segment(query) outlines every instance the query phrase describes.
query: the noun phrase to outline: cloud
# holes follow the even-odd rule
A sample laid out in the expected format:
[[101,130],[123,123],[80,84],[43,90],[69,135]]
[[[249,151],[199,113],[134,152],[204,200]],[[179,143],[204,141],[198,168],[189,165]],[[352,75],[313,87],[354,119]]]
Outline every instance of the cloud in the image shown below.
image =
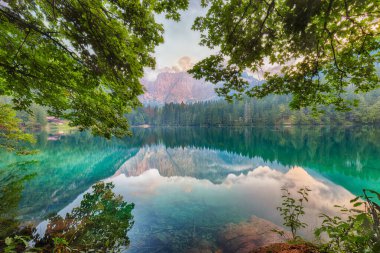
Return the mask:
[[[238,175],[230,174],[219,184],[215,184],[206,179],[198,179],[186,176],[174,176],[166,177],[161,175],[157,169],[149,169],[136,176],[127,176],[123,174],[119,174],[105,180],[107,182],[113,182],[115,186],[114,190],[116,194],[121,194],[126,201],[136,203],[134,214],[136,220],[135,229],[144,228],[150,226],[149,219],[153,214],[157,215],[166,222],[175,222],[181,219],[182,215],[188,215],[190,211],[194,217],[202,215],[211,206],[213,210],[213,216],[221,218],[227,210],[231,215],[241,214],[238,208],[248,211],[248,215],[255,215],[261,218],[269,220],[277,225],[281,225],[283,221],[276,208],[281,202],[281,187],[286,185],[293,194],[301,187],[306,185],[312,189],[309,200],[305,208],[306,214],[303,221],[309,224],[308,228],[300,231],[302,236],[312,236],[311,230],[320,224],[319,213],[325,213],[331,215],[338,215],[338,210],[333,204],[350,205],[350,201],[354,196],[344,188],[325,179],[313,177],[300,167],[294,167],[285,173],[266,166],[260,166],[248,173]],[[84,195],[79,195],[74,201],[59,212],[62,216],[71,211],[73,207],[78,206]],[[46,227],[46,221],[39,225],[37,231],[42,235]],[[183,211],[174,216],[172,211],[168,212],[168,207],[170,211],[174,208]],[[192,211],[187,210],[192,207]]]
[[185,72],[194,66],[194,64],[193,59],[189,56],[183,56],[178,59],[177,64],[170,67],[168,67],[168,66],[156,69],[145,68],[144,71],[144,79],[150,81],[154,81],[156,80],[158,75],[163,72],[168,73],[174,73]]
[[178,60],[178,64],[180,67],[182,71],[186,71],[192,68],[195,65],[192,63],[192,59],[188,56],[184,56],[182,57]]

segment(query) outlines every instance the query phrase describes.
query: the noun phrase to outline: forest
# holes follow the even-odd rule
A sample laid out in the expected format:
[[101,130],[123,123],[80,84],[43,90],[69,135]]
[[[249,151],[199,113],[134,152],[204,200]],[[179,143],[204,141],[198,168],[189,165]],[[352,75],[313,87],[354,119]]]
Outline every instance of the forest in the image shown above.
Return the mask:
[[291,110],[288,105],[291,100],[290,95],[271,95],[262,99],[250,98],[245,98],[241,100],[229,103],[224,100],[209,101],[190,104],[178,104],[170,103],[160,107],[148,106],[140,107],[128,116],[131,125],[141,125],[146,124],[154,126],[249,126],[282,125],[355,125],[380,124],[380,90],[376,90],[365,94],[356,94],[349,92],[347,96],[352,100],[357,100],[359,103],[357,107],[353,107],[347,111],[337,111],[329,105],[322,108],[322,112],[316,113],[312,110],[308,108],[297,110]]
[[[30,130],[37,130],[45,127],[48,123],[47,116],[48,118],[48,109],[45,107],[39,105],[33,104],[27,109],[29,110],[17,111],[16,113],[17,117],[20,121],[22,128]],[[1,98],[0,96],[0,104],[11,104],[11,98],[6,96],[2,96]]]
[[[292,109],[288,106],[292,98],[288,95],[271,95],[262,99],[246,97],[241,100],[237,100],[231,103],[224,100],[204,101],[188,104],[183,103],[179,104],[173,103],[169,103],[162,106],[157,106],[145,105],[136,109],[130,114],[126,115],[129,121],[132,126],[146,125],[157,126],[263,126],[286,125],[376,125],[380,124],[380,90],[376,90],[365,94],[355,94],[351,91],[348,95],[352,101],[355,99],[359,101],[358,106],[354,107],[347,111],[338,111],[330,106],[325,106],[321,112],[317,113],[313,112],[310,108],[305,108],[297,110]],[[36,130],[45,128],[48,123],[47,117],[49,117],[48,108],[33,104],[28,111],[21,111],[17,112],[17,117],[21,120],[22,128],[30,130]],[[3,96],[0,102],[7,103],[9,99]]]

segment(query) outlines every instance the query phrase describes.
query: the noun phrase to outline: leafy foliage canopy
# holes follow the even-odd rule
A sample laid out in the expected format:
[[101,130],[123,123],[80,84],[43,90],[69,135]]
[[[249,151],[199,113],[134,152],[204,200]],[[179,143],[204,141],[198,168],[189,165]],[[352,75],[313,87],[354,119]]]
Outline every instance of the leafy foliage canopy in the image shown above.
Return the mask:
[[91,129],[94,133],[107,137],[114,136],[122,136],[129,133],[127,121],[124,115],[140,104],[138,97],[144,91],[139,80],[143,75],[143,67],[155,67],[155,60],[152,54],[156,46],[163,42],[163,26],[155,21],[155,14],[164,13],[168,19],[180,20],[178,11],[188,8],[188,0],[173,1],[169,0],[122,0],[112,1],[90,0],[61,0],[57,1],[43,0],[6,0],[0,2],[0,95],[8,95],[13,97],[13,102],[16,110],[27,110],[33,102],[50,108],[50,115],[69,119],[73,125],[78,126],[82,129]]
[[[239,98],[244,94],[260,98],[272,94],[293,94],[293,99],[290,104],[292,108],[311,107],[318,110],[319,105],[332,105],[341,110],[349,109],[357,101],[349,101],[342,96],[347,86],[352,84],[357,92],[366,92],[379,86],[379,77],[376,66],[380,59],[380,5],[378,0],[234,0],[228,1],[218,0],[202,0],[203,5],[209,7],[206,17],[198,17],[192,28],[202,33],[201,45],[219,49],[219,53],[211,56],[196,64],[190,72],[197,78],[203,78],[214,83],[223,83],[216,91],[228,100]],[[243,71],[258,72],[268,63],[282,66],[280,73],[265,72],[264,76],[266,83],[252,88],[242,76]]]

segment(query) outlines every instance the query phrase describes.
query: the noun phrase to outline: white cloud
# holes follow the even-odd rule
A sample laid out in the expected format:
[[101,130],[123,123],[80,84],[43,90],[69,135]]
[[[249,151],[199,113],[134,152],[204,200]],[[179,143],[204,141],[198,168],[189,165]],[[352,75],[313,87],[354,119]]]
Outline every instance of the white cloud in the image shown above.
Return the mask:
[[195,65],[192,62],[192,61],[191,57],[187,56],[185,56],[181,57],[178,61],[178,64],[180,67],[182,71],[186,71],[192,68]]
[[155,81],[160,73],[165,72],[173,73],[184,72],[190,69],[194,66],[194,62],[191,56],[183,56],[179,58],[175,64],[171,65],[171,67],[167,66],[160,68],[155,69],[145,68],[144,71],[144,79],[150,81]]
[[[349,200],[355,197],[344,188],[325,179],[313,177],[300,167],[295,167],[287,172],[278,171],[266,166],[260,166],[246,174],[235,175],[229,174],[221,184],[215,184],[206,179],[197,179],[192,177],[180,176],[163,177],[157,169],[150,169],[137,176],[128,177],[124,174],[119,174],[104,181],[113,182],[115,186],[114,190],[116,194],[121,194],[126,201],[136,203],[135,212],[136,226],[144,226],[144,218],[142,213],[148,210],[165,215],[168,206],[174,205],[184,208],[189,204],[202,206],[198,202],[213,206],[217,210],[221,210],[239,208],[248,209],[251,214],[269,220],[278,225],[282,225],[282,218],[275,209],[281,202],[281,195],[280,188],[285,185],[294,193],[299,187],[308,186],[311,190],[309,201],[306,205],[304,221],[309,224],[308,230],[302,232],[302,236],[310,236],[312,229],[320,223],[319,214],[324,213],[335,216],[339,211],[333,204],[344,205],[350,205]],[[83,195],[81,195],[58,213],[62,216],[80,203]],[[38,225],[38,232],[42,235],[46,227],[46,221]]]

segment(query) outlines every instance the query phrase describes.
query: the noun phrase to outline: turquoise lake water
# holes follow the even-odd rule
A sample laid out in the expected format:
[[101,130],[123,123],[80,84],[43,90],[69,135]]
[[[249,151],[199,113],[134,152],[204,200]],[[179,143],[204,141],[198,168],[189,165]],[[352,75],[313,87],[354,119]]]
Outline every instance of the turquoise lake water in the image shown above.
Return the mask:
[[254,215],[279,225],[283,222],[276,209],[281,203],[281,186],[287,186],[291,191],[307,185],[312,190],[304,219],[310,225],[300,233],[307,238],[311,238],[312,230],[318,223],[318,213],[336,214],[334,204],[346,204],[366,187],[380,192],[380,129],[371,127],[331,128],[290,127],[286,128],[161,128],[135,129],[133,138],[107,140],[84,133],[74,132],[68,135],[53,135],[43,132],[37,134],[37,142],[33,148],[40,150],[38,154],[31,156],[18,156],[4,152],[0,153],[0,183],[4,189],[10,181],[13,188],[9,190],[15,196],[5,210],[23,222],[34,221],[43,232],[47,217],[55,213],[64,214],[80,203],[83,193],[89,191],[92,185],[100,180],[115,183],[114,192],[123,196],[125,201],[134,203],[134,226],[128,233],[131,242],[127,252],[185,252],[206,242],[212,250],[218,249],[218,238],[227,224],[244,222]]

